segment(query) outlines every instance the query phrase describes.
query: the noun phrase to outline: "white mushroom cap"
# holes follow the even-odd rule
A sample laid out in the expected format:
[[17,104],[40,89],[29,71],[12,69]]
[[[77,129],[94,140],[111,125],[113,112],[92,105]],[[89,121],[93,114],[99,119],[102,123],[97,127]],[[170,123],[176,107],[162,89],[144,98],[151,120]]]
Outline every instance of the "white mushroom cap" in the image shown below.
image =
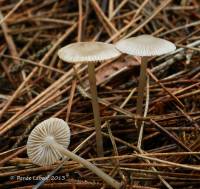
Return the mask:
[[67,123],[61,119],[55,118],[51,118],[42,122],[35,127],[32,131],[28,138],[27,145],[27,152],[28,156],[32,161],[35,164],[42,166],[46,165],[50,165],[54,163],[64,157],[53,145],[50,144],[54,142],[55,141],[67,149],[70,143],[70,131],[69,127]]
[[114,45],[106,43],[100,42],[76,42],[78,43],[73,43],[66,46],[62,48],[58,51],[58,55],[60,59],[67,62],[74,63],[84,62],[88,63],[89,62],[93,62],[104,61],[110,59],[115,58],[121,55],[121,53],[116,49]]
[[156,56],[168,53],[173,51],[177,48],[176,47],[173,43],[166,40],[162,39],[149,35],[139,35],[141,36],[120,40],[120,41],[116,43],[116,48],[122,52],[128,54],[136,56]]

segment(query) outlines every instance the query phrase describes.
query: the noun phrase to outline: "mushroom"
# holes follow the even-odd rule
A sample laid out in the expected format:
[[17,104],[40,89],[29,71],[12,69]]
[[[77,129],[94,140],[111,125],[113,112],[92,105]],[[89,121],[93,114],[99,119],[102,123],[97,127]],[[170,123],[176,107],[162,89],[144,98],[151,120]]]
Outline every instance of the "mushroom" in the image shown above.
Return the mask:
[[[148,57],[152,56],[156,56],[165,54],[175,50],[177,48],[176,47],[173,43],[163,39],[155,37],[151,35],[139,35],[141,36],[124,39],[123,39],[116,43],[116,48],[120,51],[127,54],[135,56],[140,56],[141,58],[141,66],[139,80],[138,93],[136,107],[136,115],[141,116],[143,115],[143,108],[144,92],[146,85],[146,71],[148,59]],[[140,128],[142,121],[138,121],[136,127]]]
[[100,62],[120,56],[121,53],[116,49],[114,45],[101,42],[76,42],[78,43],[73,43],[66,46],[62,48],[58,51],[58,54],[59,58],[66,62],[73,63],[87,63],[88,65],[88,72],[90,87],[92,102],[95,126],[97,151],[98,156],[103,156],[103,142],[101,130],[101,125],[99,108],[98,101],[96,85],[95,70],[95,62]]
[[35,127],[32,131],[28,138],[27,145],[27,152],[28,156],[32,161],[35,164],[42,166],[54,164],[57,161],[66,156],[81,164],[90,170],[101,178],[108,184],[112,186],[114,188],[118,189],[121,187],[121,183],[118,182],[110,176],[94,165],[88,161],[75,154],[67,149],[69,145],[70,141],[70,131],[69,127],[67,123],[61,119],[55,118],[51,118],[42,122]]

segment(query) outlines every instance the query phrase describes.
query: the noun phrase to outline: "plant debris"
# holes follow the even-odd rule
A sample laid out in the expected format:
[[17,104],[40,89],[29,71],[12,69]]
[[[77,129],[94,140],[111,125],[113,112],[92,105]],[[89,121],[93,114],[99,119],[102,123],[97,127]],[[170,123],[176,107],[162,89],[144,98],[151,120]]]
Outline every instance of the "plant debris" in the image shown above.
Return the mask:
[[[166,188],[170,189],[199,188],[200,182],[200,53],[200,5],[198,0],[163,1],[149,0],[142,1],[112,0],[80,0],[76,1],[68,0],[57,1],[53,0],[17,0],[0,0],[0,121],[0,188],[32,188],[33,186],[45,188],[109,188],[100,178],[79,164],[71,160],[62,160],[57,164],[50,166],[40,167],[33,164],[27,157],[26,144],[28,136],[33,128],[42,121],[51,117],[56,117],[68,121],[72,134],[72,138],[69,149],[84,158],[90,161],[105,172],[123,184],[125,188],[138,188],[147,189]],[[176,44],[177,48],[175,52],[163,56],[150,58],[148,65],[148,83],[146,93],[146,116],[137,118],[136,113],[136,103],[140,64],[138,57],[133,58],[125,55],[113,60],[96,65],[96,74],[104,143],[104,157],[97,157],[94,124],[90,93],[88,83],[87,66],[82,64],[73,65],[60,61],[57,55],[58,49],[70,43],[84,41],[98,41],[114,43],[123,38],[135,36],[142,34],[149,34],[169,40]],[[143,137],[139,137],[134,123],[139,119],[144,123],[144,130]]]

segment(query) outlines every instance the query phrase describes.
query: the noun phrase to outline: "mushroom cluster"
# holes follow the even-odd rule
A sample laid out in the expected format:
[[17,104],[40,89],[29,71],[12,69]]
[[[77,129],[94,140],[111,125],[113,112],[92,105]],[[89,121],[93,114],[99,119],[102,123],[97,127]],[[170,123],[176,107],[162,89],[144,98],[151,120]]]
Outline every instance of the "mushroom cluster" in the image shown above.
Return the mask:
[[[137,100],[136,107],[136,114],[139,118],[143,116],[143,105],[146,83],[146,71],[147,67],[148,57],[152,56],[156,56],[165,54],[175,50],[176,48],[174,44],[166,40],[155,37],[151,35],[141,35],[139,36],[120,40],[114,45],[101,42],[79,42],[70,44],[62,48],[58,51],[58,55],[60,59],[66,62],[73,63],[88,63],[88,74],[90,86],[92,100],[92,104],[94,117],[94,122],[96,133],[96,137],[97,153],[99,157],[103,156],[103,140],[101,132],[101,124],[97,93],[96,85],[95,70],[95,62],[101,62],[110,59],[118,57],[123,53],[135,56],[141,56],[141,65],[139,81]],[[136,126],[139,130],[142,123],[141,121],[137,121]]]
[[[141,35],[141,36],[120,40],[115,45],[99,42],[79,42],[68,45],[62,48],[58,51],[58,55],[61,60],[71,63],[86,63],[88,66],[88,74],[91,93],[94,118],[94,122],[96,133],[96,138],[97,152],[98,156],[103,156],[103,140],[101,130],[101,125],[100,116],[96,86],[95,69],[95,63],[119,57],[123,53],[135,56],[141,56],[141,64],[136,109],[136,114],[141,117],[143,116],[143,102],[146,83],[146,72],[148,57],[161,55],[175,50],[176,48],[174,44],[168,41],[148,35]],[[71,152],[67,149],[70,142],[70,130],[66,122],[57,118],[51,118],[42,122],[34,128],[28,138],[27,145],[27,154],[33,163],[41,166],[53,164],[65,156],[66,156],[83,165],[101,178],[108,184],[114,188],[120,188],[122,185],[93,164],[77,155]],[[140,128],[142,122],[137,122],[136,127]]]

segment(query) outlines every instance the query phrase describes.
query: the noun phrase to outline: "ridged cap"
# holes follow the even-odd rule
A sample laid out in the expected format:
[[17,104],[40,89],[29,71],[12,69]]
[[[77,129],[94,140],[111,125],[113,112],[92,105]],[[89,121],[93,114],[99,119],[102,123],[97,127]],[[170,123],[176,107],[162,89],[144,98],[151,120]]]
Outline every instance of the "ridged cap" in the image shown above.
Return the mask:
[[121,55],[121,53],[116,49],[114,45],[106,43],[100,42],[76,42],[78,43],[73,43],[66,46],[62,48],[58,51],[58,54],[59,58],[66,62],[75,63],[86,62],[84,63],[103,61],[110,59],[115,58]]
[[120,41],[116,43],[116,48],[120,51],[124,53],[136,56],[156,56],[168,53],[173,51],[177,48],[176,47],[172,42],[159,38],[149,35],[139,35],[141,36],[129,38],[121,40]]
[[54,140],[59,144],[66,148],[68,148],[68,147],[70,143],[70,131],[69,127],[67,123],[61,119],[55,118],[51,118],[42,122],[35,127],[32,131],[28,138],[27,145],[27,152],[28,156],[32,161],[33,163],[41,166],[54,164],[54,163],[64,157],[61,153],[52,146],[50,145],[48,141],[52,141]]

